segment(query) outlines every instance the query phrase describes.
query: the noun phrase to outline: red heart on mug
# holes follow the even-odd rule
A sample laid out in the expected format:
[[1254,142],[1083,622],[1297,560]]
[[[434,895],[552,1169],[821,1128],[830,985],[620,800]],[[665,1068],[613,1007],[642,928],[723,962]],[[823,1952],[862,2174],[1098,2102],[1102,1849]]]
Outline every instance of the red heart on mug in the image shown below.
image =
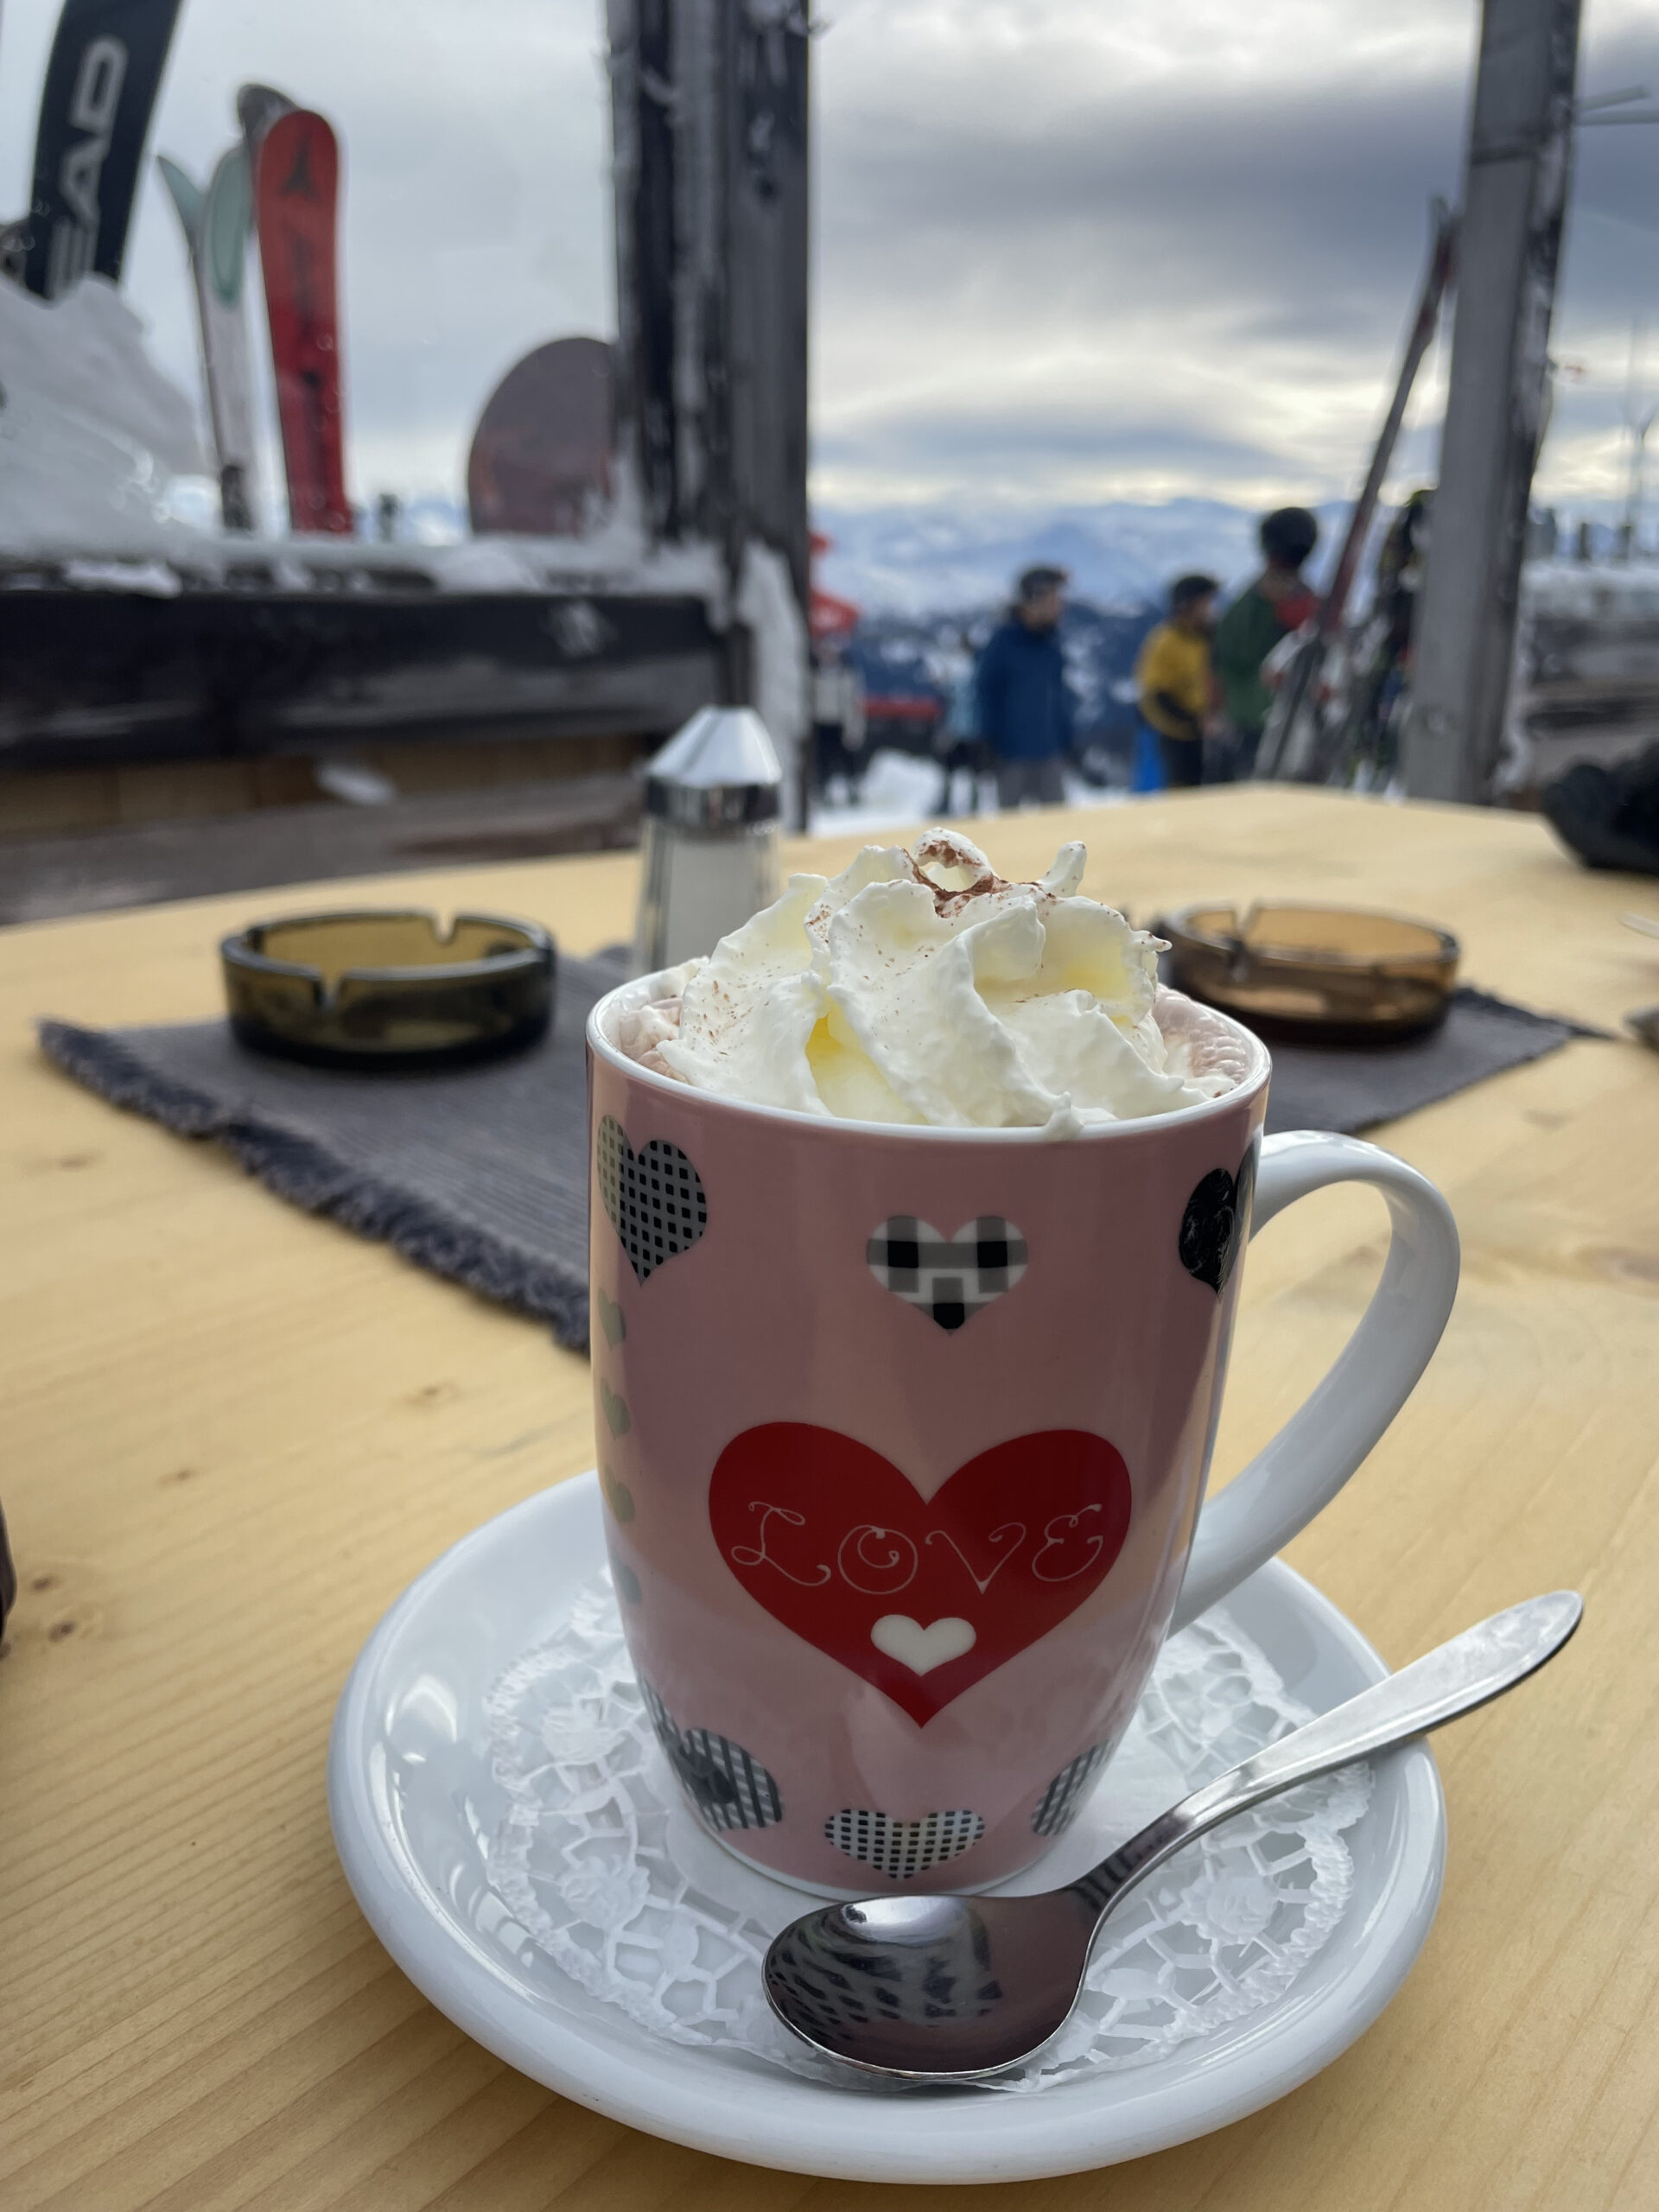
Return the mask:
[[1033,1433],[994,1446],[959,1467],[929,1500],[880,1452],[830,1429],[800,1423],[768,1423],[741,1433],[721,1453],[710,1480],[709,1517],[716,1548],[745,1590],[791,1630],[875,1686],[922,1726],[974,1683],[1039,1639],[1079,1605],[1109,1573],[1126,1538],[1132,1509],[1129,1478],[1122,1455],[1105,1440],[1077,1429]]

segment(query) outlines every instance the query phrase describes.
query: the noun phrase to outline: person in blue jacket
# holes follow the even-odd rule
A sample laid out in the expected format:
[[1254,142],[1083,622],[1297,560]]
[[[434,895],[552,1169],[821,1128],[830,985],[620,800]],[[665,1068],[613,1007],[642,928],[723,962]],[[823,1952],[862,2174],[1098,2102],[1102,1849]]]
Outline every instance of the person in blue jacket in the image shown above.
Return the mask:
[[1058,628],[1068,575],[1058,568],[1041,566],[1027,569],[1018,579],[1013,607],[980,654],[976,680],[979,732],[993,754],[1000,806],[1011,810],[1029,800],[1039,804],[1061,804],[1066,798],[1062,766],[1072,744],[1076,702],[1066,680]]

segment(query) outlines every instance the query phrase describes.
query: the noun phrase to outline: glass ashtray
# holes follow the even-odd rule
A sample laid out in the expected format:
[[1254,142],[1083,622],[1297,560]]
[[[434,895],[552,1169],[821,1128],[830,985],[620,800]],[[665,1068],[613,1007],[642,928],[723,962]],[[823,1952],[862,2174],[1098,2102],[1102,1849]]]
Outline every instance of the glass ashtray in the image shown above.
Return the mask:
[[1205,903],[1189,906],[1153,925],[1170,942],[1169,979],[1176,988],[1230,1014],[1264,1036],[1343,1044],[1382,1043],[1425,1033],[1444,1019],[1454,986],[1461,952],[1456,938],[1435,925],[1381,912],[1288,903],[1257,903],[1241,917],[1231,905]]
[[459,913],[446,931],[430,912],[364,910],[300,916],[251,925],[220,942],[230,1025],[239,1044],[257,1051],[317,1065],[395,1070],[490,1058],[533,1044],[549,1027],[553,1001],[556,957],[551,938],[535,924],[485,914]]

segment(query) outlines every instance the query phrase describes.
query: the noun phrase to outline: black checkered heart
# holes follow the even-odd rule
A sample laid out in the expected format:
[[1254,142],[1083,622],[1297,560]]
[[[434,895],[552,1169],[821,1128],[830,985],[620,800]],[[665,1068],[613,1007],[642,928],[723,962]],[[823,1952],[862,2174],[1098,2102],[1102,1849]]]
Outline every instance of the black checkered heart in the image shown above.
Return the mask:
[[897,1215],[882,1223],[867,1242],[867,1262],[882,1287],[927,1313],[941,1328],[952,1332],[1020,1281],[1027,1265],[1027,1247],[1022,1233],[1003,1217],[980,1216],[948,1237],[918,1217]]
[[845,1808],[825,1821],[824,1835],[837,1849],[896,1880],[906,1880],[969,1849],[984,1834],[985,1821],[978,1813],[967,1809],[931,1812],[914,1821],[902,1821],[879,1811]]
[[656,1690],[641,1678],[640,1686],[654,1732],[680,1783],[705,1821],[721,1832],[770,1827],[782,1820],[781,1797],[774,1777],[740,1745],[717,1733],[701,1728],[683,1729],[676,1723]]
[[635,1155],[620,1123],[608,1115],[601,1120],[596,1138],[597,1176],[602,1203],[640,1283],[668,1260],[692,1247],[703,1235],[707,1220],[707,1200],[699,1173],[687,1155],[677,1147],[659,1140],[651,1141]]
[[1225,1289],[1248,1235],[1257,1156],[1253,1147],[1245,1155],[1236,1177],[1224,1169],[1214,1169],[1198,1182],[1189,1198],[1179,1230],[1179,1250],[1181,1263],[1188,1273],[1221,1294]]
[[1090,1786],[1104,1759],[1109,1746],[1099,1743],[1077,1756],[1056,1775],[1046,1788],[1033,1814],[1031,1826],[1039,1836],[1051,1837],[1062,1834],[1077,1816]]

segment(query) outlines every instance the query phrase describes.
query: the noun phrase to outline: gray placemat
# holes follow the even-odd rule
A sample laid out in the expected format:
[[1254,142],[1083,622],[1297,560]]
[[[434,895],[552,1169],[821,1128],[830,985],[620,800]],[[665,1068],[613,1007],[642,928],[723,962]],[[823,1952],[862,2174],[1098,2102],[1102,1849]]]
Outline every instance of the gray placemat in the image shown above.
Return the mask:
[[1605,1039],[1609,1033],[1560,1017],[1541,1014],[1468,986],[1454,991],[1445,1020],[1437,1029],[1416,1039],[1368,1048],[1272,1043],[1273,1076],[1266,1126],[1269,1133],[1306,1128],[1352,1135],[1450,1096],[1491,1075],[1542,1057],[1574,1037]]
[[224,1020],[101,1031],[47,1020],[38,1026],[42,1049],[66,1071],[117,1105],[139,1112],[183,1135],[215,1140],[283,1198],[394,1247],[420,1266],[549,1322],[561,1344],[583,1350],[588,1343],[585,1020],[591,1006],[629,972],[625,948],[588,961],[559,956],[553,1026],[540,1046],[512,1058],[444,1072],[362,1075],[270,1058],[237,1046]]
[[[516,1058],[447,1073],[363,1076],[267,1059],[238,1047],[222,1020],[103,1032],[50,1020],[39,1025],[42,1048],[65,1071],[104,1096],[186,1135],[216,1140],[283,1198],[392,1245],[417,1264],[549,1322],[561,1344],[587,1346],[587,1185],[584,1024],[590,1006],[627,972],[622,950],[586,962],[560,957],[555,1024],[542,1046]],[[1277,1046],[1268,1128],[1356,1131],[1389,1120],[1556,1048],[1574,1034],[1603,1035],[1467,988],[1456,993],[1443,1027],[1419,1041],[1370,1051]]]

